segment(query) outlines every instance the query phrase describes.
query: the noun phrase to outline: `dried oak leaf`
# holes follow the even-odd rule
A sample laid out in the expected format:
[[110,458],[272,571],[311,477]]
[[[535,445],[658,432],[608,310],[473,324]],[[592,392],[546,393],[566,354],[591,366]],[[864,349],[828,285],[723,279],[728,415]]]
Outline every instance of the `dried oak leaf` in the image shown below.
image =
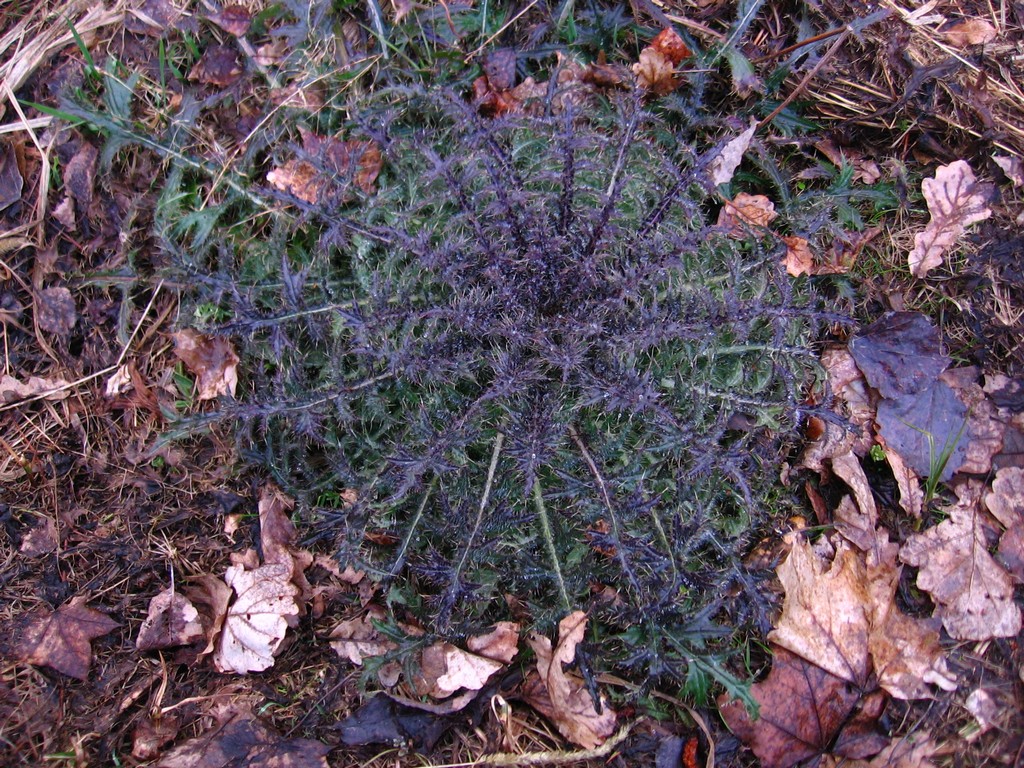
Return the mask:
[[1005,467],[998,470],[990,493],[985,496],[985,504],[991,514],[1002,524],[1005,529],[1000,538],[998,554],[1012,575],[1024,583],[1024,469],[1017,467]]
[[136,643],[137,650],[147,651],[191,644],[205,635],[199,617],[199,613],[188,598],[175,592],[172,587],[155,596],[150,602],[147,617],[140,628]]
[[198,656],[203,657],[213,652],[217,647],[231,597],[232,591],[222,580],[211,574],[205,574],[195,578],[186,591],[187,596],[197,609],[207,642],[204,648],[199,651]]
[[[335,187],[346,190],[349,181],[368,196],[376,191],[376,180],[382,167],[383,159],[380,149],[374,142],[363,140],[342,140],[332,137],[324,137],[304,129],[300,129],[303,142],[303,151],[310,159],[293,159],[267,173],[267,181],[274,187],[310,204],[317,204]],[[342,200],[351,200],[351,193],[345,191]]]
[[561,734],[573,743],[588,749],[597,748],[615,731],[616,714],[602,697],[599,712],[584,682],[574,675],[567,674],[562,667],[574,660],[576,647],[582,640],[586,631],[587,617],[583,611],[575,611],[559,622],[559,643],[554,649],[549,638],[533,633],[526,640],[536,655],[537,671],[535,675],[531,674],[523,684],[522,696],[527,703],[554,723]]
[[1019,156],[1001,155],[993,155],[993,160],[1015,187],[1024,185],[1024,161]]
[[939,32],[951,46],[960,48],[992,42],[997,36],[997,30],[991,23],[983,19],[975,18],[959,22]]
[[985,475],[991,471],[993,457],[1002,450],[1007,425],[1000,417],[995,406],[978,383],[979,373],[977,368],[972,366],[948,369],[940,376],[940,380],[949,385],[956,394],[958,399],[967,408],[966,442],[964,459],[957,471],[967,474]]
[[844,680],[782,648],[775,648],[771,672],[766,679],[752,686],[751,693],[759,705],[760,718],[753,720],[742,702],[723,695],[719,700],[719,711],[731,731],[754,751],[764,768],[788,768],[803,760],[826,753],[857,704],[860,694],[856,688]]
[[988,205],[991,194],[991,185],[978,183],[967,161],[959,160],[947,166],[938,167],[934,178],[922,180],[922,192],[927,203],[931,219],[925,229],[915,236],[915,244],[909,256],[909,265],[914,277],[924,277],[932,269],[940,265],[946,252],[953,246],[969,225],[988,218],[992,212]]
[[915,393],[930,385],[951,364],[951,359],[942,352],[938,330],[925,315],[915,312],[888,312],[855,335],[850,341],[849,350],[868,383],[886,398],[895,398],[903,394]]
[[55,286],[42,289],[36,292],[34,300],[36,322],[41,330],[60,335],[67,335],[73,330],[78,318],[74,299],[69,289],[62,286]]
[[814,256],[806,239],[798,236],[784,236],[782,239],[786,246],[786,254],[781,262],[790,276],[796,277],[806,274],[822,274],[818,267]]
[[238,595],[225,616],[219,644],[213,658],[215,667],[221,672],[233,672],[242,674],[252,671],[262,671],[273,665],[275,652],[283,640],[289,625],[298,615],[298,607],[295,598],[299,590],[291,582],[290,570],[286,565],[270,564],[249,571],[239,566],[228,567],[224,580]]
[[504,662],[470,653],[444,641],[432,644],[421,652],[418,676],[411,682],[418,695],[429,695],[437,699],[444,699],[459,690],[479,691],[491,676],[505,666]]
[[882,170],[874,160],[866,159],[863,152],[846,147],[840,149],[830,138],[817,142],[814,146],[827,157],[829,161],[838,167],[843,165],[844,161],[853,166],[854,171],[853,180],[870,185],[878,181],[882,176]]
[[140,760],[153,760],[161,754],[163,747],[176,737],[181,727],[181,719],[172,713],[168,713],[158,717],[148,715],[140,720],[133,729],[132,740],[132,756]]
[[818,768],[935,768],[935,764],[929,759],[939,751],[939,747],[930,738],[912,734],[893,738],[886,746],[869,760],[856,759],[852,760],[842,757],[826,756]]
[[197,397],[200,401],[215,399],[220,396],[229,394],[234,397],[238,382],[237,367],[240,360],[229,341],[222,337],[207,336],[193,329],[185,329],[172,334],[175,345],[175,354],[197,377]]
[[87,679],[92,657],[91,640],[107,634],[120,625],[108,616],[84,605],[84,600],[77,598],[53,611],[42,609],[27,618],[15,642],[15,655],[30,664],[49,667],[63,674],[83,681]]
[[472,636],[467,639],[467,646],[472,652],[481,656],[509,664],[518,652],[520,624],[509,621],[497,622],[492,631],[481,635]]
[[749,146],[757,129],[758,123],[757,119],[751,119],[749,127],[740,134],[726,143],[722,150],[709,164],[708,171],[712,182],[715,186],[730,183],[736,170],[742,162],[743,157]]
[[656,95],[666,95],[674,91],[681,84],[681,80],[677,77],[672,60],[665,54],[651,47],[645,47],[640,53],[638,62],[632,65],[632,70],[636,76],[638,85]]
[[287,739],[264,725],[249,712],[243,712],[217,723],[215,727],[171,750],[156,764],[156,768],[232,768],[237,765],[252,768],[328,768],[326,757],[331,748],[319,742],[300,738]]
[[922,533],[911,536],[900,550],[900,558],[906,563],[920,567],[916,584],[932,596],[936,604],[935,614],[941,617],[943,625],[952,637],[959,640],[984,640],[996,637],[1014,636],[1021,630],[1021,609],[1014,603],[1012,579],[989,555],[981,518],[981,513],[970,499],[958,503],[950,509],[948,519]]
[[209,20],[230,34],[236,37],[244,36],[248,32],[252,22],[252,15],[249,9],[242,5],[232,4],[223,7],[220,11],[209,16]]
[[765,195],[752,195],[740,192],[732,201],[727,201],[719,212],[718,226],[726,228],[730,236],[740,238],[748,237],[750,227],[759,228],[767,228],[777,216],[774,205]]

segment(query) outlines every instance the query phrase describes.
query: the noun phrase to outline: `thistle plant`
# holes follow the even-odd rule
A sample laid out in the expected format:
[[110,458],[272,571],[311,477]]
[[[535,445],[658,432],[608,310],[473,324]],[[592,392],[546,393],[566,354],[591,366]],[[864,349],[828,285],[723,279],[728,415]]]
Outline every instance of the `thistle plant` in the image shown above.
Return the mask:
[[[348,134],[381,150],[385,164],[372,195],[323,158],[306,158],[333,176],[315,204],[289,199],[302,213],[299,221],[280,225],[246,253],[223,247],[215,262],[198,267],[206,301],[231,318],[218,329],[238,339],[245,354],[248,396],[224,414],[238,418],[249,457],[262,463],[301,501],[318,531],[335,539],[341,559],[405,590],[403,599],[431,632],[458,634],[506,616],[513,601],[542,625],[579,606],[599,608],[621,663],[654,675],[724,674],[710,662],[729,594],[741,594],[729,610],[756,610],[756,586],[740,562],[774,492],[778,462],[797,423],[816,367],[808,345],[832,317],[781,270],[777,239],[752,229],[745,238],[713,224],[722,201],[707,172],[722,147],[699,148],[683,138],[686,128],[657,119],[631,91],[600,105],[581,106],[571,93],[552,93],[530,113],[483,118],[459,94],[395,89],[360,111]],[[328,505],[344,490],[356,491],[354,504]],[[277,249],[280,261],[255,258]]]

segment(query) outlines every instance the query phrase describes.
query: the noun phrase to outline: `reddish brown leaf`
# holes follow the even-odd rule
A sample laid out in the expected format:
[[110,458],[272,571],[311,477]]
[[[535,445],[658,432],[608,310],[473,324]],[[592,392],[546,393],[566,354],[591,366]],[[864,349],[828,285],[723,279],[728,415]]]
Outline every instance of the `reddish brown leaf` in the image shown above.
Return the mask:
[[727,201],[719,213],[718,226],[726,228],[731,236],[741,238],[747,237],[749,228],[766,228],[777,216],[774,205],[765,195],[751,195],[747,193],[741,192],[731,201]]
[[810,249],[808,241],[804,238],[795,236],[784,236],[782,239],[786,246],[786,254],[782,262],[788,274],[795,277],[806,274],[821,274],[816,267],[814,255]]
[[680,36],[673,29],[665,28],[653,40],[650,47],[656,51],[664,55],[674,66],[679,64],[684,60],[692,56],[692,53]]
[[805,759],[824,754],[854,709],[860,696],[856,689],[841,679],[781,648],[775,648],[772,669],[765,681],[754,684],[751,692],[760,709],[760,718],[752,720],[743,703],[723,696],[719,700],[719,709],[727,725],[761,759],[763,768],[788,768]]
[[235,37],[241,37],[248,32],[252,22],[251,12],[245,6],[232,4],[223,7],[221,11],[210,16],[210,20],[222,29]]
[[997,36],[997,30],[990,22],[979,18],[973,18],[959,22],[941,31],[942,35],[950,45],[960,48],[992,42]]
[[681,84],[681,80],[676,76],[673,63],[667,55],[651,47],[647,47],[641,50],[638,62],[631,67],[637,78],[637,82],[639,86],[657,95],[665,95],[674,91]]
[[91,640],[107,634],[120,625],[103,613],[86,607],[78,598],[54,611],[40,610],[28,618],[15,644],[17,656],[28,663],[48,667],[69,676],[83,681],[87,679],[92,657]]
[[[267,180],[273,186],[311,204],[318,203],[333,185],[349,180],[368,196],[376,191],[376,180],[382,166],[383,158],[378,146],[371,141],[355,140],[342,140],[331,137],[323,137],[301,128],[304,152],[322,164],[323,170],[306,160],[294,159],[268,173]],[[345,200],[351,196],[346,193]]]
[[197,377],[197,396],[199,400],[209,400],[228,394],[234,396],[237,385],[237,366],[240,359],[226,338],[206,336],[192,329],[185,329],[172,335],[175,345],[175,353]]

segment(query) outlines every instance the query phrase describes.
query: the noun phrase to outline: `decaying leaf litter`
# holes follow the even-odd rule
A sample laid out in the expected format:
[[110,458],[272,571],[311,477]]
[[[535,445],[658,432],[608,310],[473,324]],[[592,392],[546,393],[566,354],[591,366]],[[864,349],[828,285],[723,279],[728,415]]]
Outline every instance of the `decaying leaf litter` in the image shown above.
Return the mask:
[[[758,188],[723,199],[721,226],[774,239],[790,276],[830,276],[859,299],[847,303],[861,325],[821,355],[830,385],[809,398],[833,398],[838,419],[814,421],[786,479],[806,486],[810,517],[770,540],[780,585],[777,618],[752,675],[761,719],[730,697],[695,711],[669,690],[648,700],[672,704],[661,724],[627,700],[637,681],[590,679],[573,666],[589,617],[575,611],[546,637],[514,624],[485,628],[458,644],[426,638],[408,663],[377,618],[392,606],[366,574],[342,570],[303,539],[287,515],[288,499],[263,479],[237,474],[231,443],[215,431],[179,443],[161,440],[176,414],[236,393],[239,359],[224,339],[174,327],[174,293],[146,282],[157,266],[147,251],[163,171],[152,156],[108,166],[101,136],[34,109],[66,86],[83,88],[82,64],[131,83],[112,61],[159,73],[162,42],[203,39],[209,44],[180,75],[215,106],[202,121],[211,160],[226,165],[259,125],[246,101],[263,99],[254,72],[280,87],[288,43],[252,30],[256,7],[187,8],[151,1],[86,11],[72,4],[3,23],[4,117],[2,311],[5,356],[2,385],[6,640],[0,727],[12,764],[129,762],[172,766],[276,761],[282,765],[373,764],[365,744],[410,744],[452,763],[492,755],[554,763],[576,757],[620,764],[744,764],[751,751],[763,765],[944,765],[964,750],[1005,765],[1020,757],[1022,514],[1019,262],[1011,258],[1020,219],[1021,95],[1014,85],[1022,20],[1015,9],[939,5],[888,8],[889,15],[848,34],[849,8],[827,3],[825,45],[786,49],[809,36],[771,9],[759,9],[725,51],[730,91],[720,105],[763,98],[767,62],[794,57],[788,88],[822,124],[794,154],[850,168],[866,186],[883,179],[905,189],[900,210],[836,240],[830,252],[815,253],[801,236],[772,229],[776,200]],[[623,61],[567,56],[558,75],[600,90],[635,81],[656,98],[671,97],[693,52],[672,28],[705,42],[725,40],[734,16],[714,4],[668,9],[653,5],[635,10],[646,39]],[[268,184],[307,203],[331,192],[305,158],[318,153],[370,195],[381,162],[371,147],[310,133],[266,175]],[[543,77],[523,77],[506,59],[489,61],[471,89],[485,116],[529,108],[547,88]],[[751,140],[786,136],[751,121],[724,138],[714,180],[726,185],[752,161]],[[386,66],[366,29],[376,22],[357,13],[346,31],[341,67]],[[313,85],[269,94],[274,103],[316,110],[323,98]],[[147,74],[146,92],[173,106],[184,90],[161,92],[159,74]],[[373,670],[382,693],[364,699],[358,666]],[[909,46],[905,60],[886,58],[900,38]],[[411,11],[395,4],[391,25]],[[65,16],[75,31],[46,22]],[[225,34],[202,38],[209,22]],[[843,63],[868,77],[842,76]]]

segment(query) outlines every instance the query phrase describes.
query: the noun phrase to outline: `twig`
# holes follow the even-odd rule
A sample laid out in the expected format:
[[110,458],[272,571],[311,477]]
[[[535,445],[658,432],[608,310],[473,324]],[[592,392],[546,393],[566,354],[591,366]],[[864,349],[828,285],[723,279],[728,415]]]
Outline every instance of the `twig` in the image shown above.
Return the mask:
[[768,124],[800,94],[817,74],[824,65],[835,53],[850,35],[851,29],[846,27],[825,53],[786,98],[765,118],[758,125],[758,130],[762,129]]

